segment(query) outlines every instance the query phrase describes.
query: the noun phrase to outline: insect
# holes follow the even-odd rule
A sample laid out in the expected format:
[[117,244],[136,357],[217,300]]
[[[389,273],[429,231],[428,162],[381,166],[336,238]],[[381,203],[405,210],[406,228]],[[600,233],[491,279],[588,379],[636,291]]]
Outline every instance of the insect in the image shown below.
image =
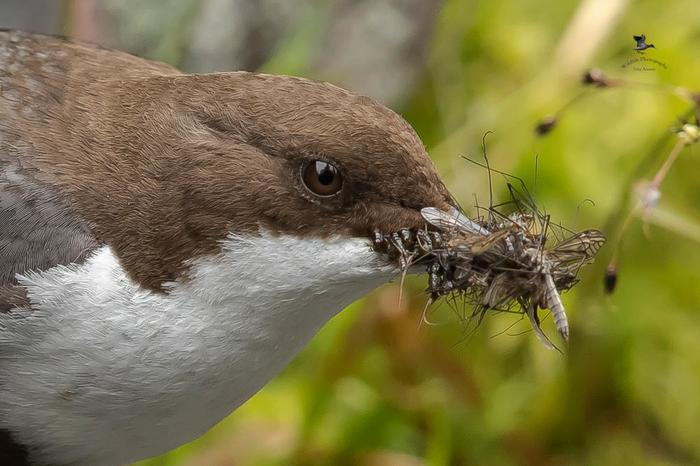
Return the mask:
[[437,261],[432,263],[427,267],[427,271],[429,276],[428,281],[428,288],[430,291],[430,299],[433,301],[439,298],[440,294],[438,290],[442,288],[443,284],[442,269],[439,263]]
[[398,258],[401,269],[406,269],[410,264],[412,259],[416,253],[412,251],[415,239],[415,235],[409,228],[404,228],[396,232],[387,235],[377,230],[374,231],[374,249],[378,251],[386,253],[393,258]]
[[[446,212],[432,207],[423,209],[421,213],[426,221],[444,233],[448,253],[443,252],[436,262],[429,265],[429,291],[433,300],[443,294],[470,289],[472,295],[477,297],[478,312],[482,317],[487,309],[499,309],[517,301],[528,316],[538,337],[549,349],[554,347],[541,330],[537,311],[538,307],[550,309],[558,332],[566,342],[569,338],[569,324],[559,292],[574,285],[579,268],[592,260],[605,241],[604,235],[596,230],[588,230],[571,235],[551,248],[546,247],[548,233],[551,227],[549,217],[536,211],[531,203],[521,203],[516,206],[526,208],[507,216],[493,210],[488,224],[482,224],[472,220],[456,209]],[[454,270],[458,266],[462,272],[456,281]],[[536,229],[535,219],[540,219]]]
[[573,235],[556,245],[552,250],[547,252],[548,259],[555,265],[557,270],[565,271],[569,273],[576,273],[580,267],[591,262],[600,249],[605,244],[606,239],[602,232],[594,229],[590,229]]
[[395,233],[389,234],[385,234],[376,229],[374,233],[374,249],[381,252],[390,253],[394,250],[407,256],[415,252],[425,255],[430,254],[443,247],[441,234],[435,231],[430,231],[423,229],[412,229],[404,228]]
[[375,249],[395,255],[403,269],[419,260],[427,266],[429,299],[426,309],[436,300],[445,296],[460,297],[474,306],[472,317],[478,317],[480,323],[488,310],[507,311],[512,312],[515,306],[528,317],[536,335],[549,348],[556,348],[541,329],[538,309],[550,309],[557,331],[566,342],[569,338],[569,324],[560,294],[575,285],[579,269],[592,261],[606,239],[600,231],[591,230],[563,235],[564,227],[550,223],[550,216],[539,209],[522,180],[490,167],[487,158],[485,164],[466,159],[488,170],[490,188],[492,172],[520,181],[520,189],[508,180],[507,187],[511,199],[495,205],[491,194],[489,207],[475,206],[481,215],[475,221],[453,206],[444,211],[434,207],[422,208],[421,214],[427,225],[422,229],[404,230],[388,235],[376,234]]
[[538,272],[542,274],[544,290],[543,297],[540,301],[535,303],[534,313],[537,306],[551,310],[557,331],[566,342],[569,338],[569,327],[567,317],[554,276],[559,276],[560,287],[566,289],[571,286],[580,267],[592,261],[599,250],[605,242],[605,236],[598,230],[587,230],[571,236],[558,244],[551,250],[529,252],[538,263]]
[[486,235],[490,234],[489,230],[469,218],[464,214],[452,206],[449,212],[443,211],[433,207],[421,208],[421,214],[426,221],[437,228],[443,231],[449,231],[460,230],[466,232],[477,234]]

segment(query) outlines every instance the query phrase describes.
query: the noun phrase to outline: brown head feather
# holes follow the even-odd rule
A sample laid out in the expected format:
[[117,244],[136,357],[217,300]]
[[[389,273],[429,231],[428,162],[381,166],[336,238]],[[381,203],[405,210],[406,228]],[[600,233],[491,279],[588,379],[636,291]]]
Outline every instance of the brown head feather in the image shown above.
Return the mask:
[[[451,200],[414,130],[397,114],[366,97],[359,96],[329,84],[299,78],[238,72],[202,75],[183,75],[171,68],[124,54],[46,38],[19,38],[22,47],[40,49],[44,58],[26,58],[17,78],[3,78],[4,87],[29,103],[30,111],[12,110],[8,132],[25,150],[20,156],[38,172],[36,177],[59,191],[74,211],[92,230],[98,242],[110,245],[133,278],[153,289],[184,274],[189,259],[218,252],[219,244],[229,233],[257,235],[261,228],[280,234],[323,237],[342,235],[369,237],[375,229],[387,232],[423,224],[419,210],[429,205],[444,209]],[[315,197],[299,182],[302,163],[316,159],[333,162],[342,172],[344,183],[342,193],[328,200]]]

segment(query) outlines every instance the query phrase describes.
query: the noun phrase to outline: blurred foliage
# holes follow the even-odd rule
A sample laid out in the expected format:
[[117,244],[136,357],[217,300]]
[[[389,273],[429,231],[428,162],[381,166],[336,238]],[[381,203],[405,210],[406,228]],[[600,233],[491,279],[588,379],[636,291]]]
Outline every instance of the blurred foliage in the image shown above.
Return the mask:
[[[433,465],[656,465],[700,463],[700,253],[697,242],[700,213],[700,182],[697,146],[682,153],[662,188],[663,199],[647,238],[637,222],[624,237],[617,292],[609,298],[602,293],[602,276],[611,248],[606,246],[598,263],[583,272],[581,284],[563,298],[571,316],[572,340],[566,356],[543,349],[519,315],[490,315],[480,327],[465,325],[445,302],[428,314],[432,325],[419,325],[423,314],[425,277],[410,277],[399,306],[397,284],[384,287],[335,318],[285,372],[203,438],[144,465]],[[487,173],[459,156],[479,157],[482,136],[489,130],[488,152],[492,166],[522,177],[553,218],[572,228],[605,227],[613,237],[627,209],[633,183],[652,175],[674,143],[671,129],[691,105],[662,90],[666,84],[700,89],[700,17],[696,0],[670,2],[606,0],[547,2],[540,0],[446,0],[432,33],[427,61],[411,97],[396,108],[417,128],[452,192],[468,210],[476,196],[482,205],[488,202]],[[332,9],[308,10],[261,70],[318,77],[310,61]],[[532,131],[539,120],[554,113],[581,91],[580,73],[594,65],[612,76],[655,85],[590,91],[567,107],[552,133],[540,139]],[[644,33],[657,47],[645,54],[666,64],[651,72],[621,66],[634,56],[632,35]],[[182,58],[182,34],[161,38],[150,56],[176,62]],[[153,22],[165,18],[185,30],[192,2],[178,1],[174,8],[154,10]],[[496,197],[503,196],[503,182],[496,176]],[[148,32],[144,17],[132,27]],[[555,335],[548,319],[545,330]]]

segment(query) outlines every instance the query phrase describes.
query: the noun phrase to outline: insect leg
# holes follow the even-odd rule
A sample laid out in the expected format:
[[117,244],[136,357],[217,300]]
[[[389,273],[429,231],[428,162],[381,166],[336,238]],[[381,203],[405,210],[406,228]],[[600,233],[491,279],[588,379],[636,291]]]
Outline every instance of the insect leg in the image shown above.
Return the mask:
[[415,237],[418,248],[423,254],[430,254],[433,250],[433,244],[429,234],[426,230],[420,229],[416,231]]
[[408,258],[409,254],[405,248],[402,240],[398,233],[391,233],[390,240],[392,244],[400,254],[399,259],[401,269],[404,270],[406,269],[409,263],[409,259]]
[[533,299],[527,307],[527,314],[530,321],[532,327],[539,341],[548,349],[556,349],[556,347],[543,332],[540,326],[539,318],[537,314],[537,304]]

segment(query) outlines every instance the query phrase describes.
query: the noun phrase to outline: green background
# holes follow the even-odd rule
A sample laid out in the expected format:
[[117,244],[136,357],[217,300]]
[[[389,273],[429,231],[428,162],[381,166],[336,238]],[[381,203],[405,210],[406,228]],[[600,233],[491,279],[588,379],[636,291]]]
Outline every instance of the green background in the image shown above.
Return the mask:
[[[635,184],[653,176],[675,142],[673,130],[692,105],[670,93],[674,85],[700,90],[700,6],[696,0],[670,2],[603,0],[578,2],[446,0],[439,9],[417,80],[406,97],[391,105],[416,128],[451,191],[465,207],[488,202],[487,173],[459,156],[480,157],[482,135],[486,134],[491,165],[525,178],[537,201],[557,221],[573,229],[600,228],[612,237],[595,264],[582,271],[582,282],[563,297],[569,311],[572,340],[566,356],[544,349],[529,329],[528,321],[512,314],[488,316],[480,327],[464,322],[445,304],[429,312],[430,325],[420,325],[427,277],[410,277],[400,306],[397,285],[384,286],[334,319],[293,363],[256,396],[201,439],[142,465],[434,465],[682,465],[700,463],[700,179],[698,146],[686,148],[666,178],[659,207],[650,214],[646,235],[639,220],[632,224],[622,243],[618,290],[610,297],[603,293],[602,278],[621,221],[630,208]],[[302,18],[258,69],[342,81],[342,76],[318,76],[309,62],[332,12],[327,2],[317,2],[317,8]],[[589,67],[601,68],[608,76],[646,84],[585,91],[585,95],[567,107],[553,132],[543,139],[534,135],[534,126],[583,91],[579,76]],[[145,54],[180,65],[188,28],[162,36]],[[657,46],[643,55],[663,63],[648,72],[622,66],[637,57],[631,35],[641,33]],[[186,24],[193,5],[179,1],[166,11],[132,20]],[[495,178],[495,197],[504,198],[502,179]],[[554,336],[551,319],[546,319],[543,329]]]
[[[582,283],[564,297],[571,318],[572,340],[567,356],[544,349],[529,330],[527,321],[511,314],[487,318],[478,330],[463,324],[447,305],[430,313],[431,325],[420,325],[426,277],[411,278],[404,307],[398,307],[397,285],[384,287],[336,317],[286,371],[204,438],[146,465],[246,464],[497,465],[691,464],[700,462],[700,220],[700,181],[698,149],[690,147],[679,158],[662,189],[662,225],[651,225],[648,238],[637,221],[624,237],[617,292],[610,298],[602,292],[602,275],[612,247],[604,248],[596,265],[582,271]],[[582,6],[574,2],[450,0],[443,6],[433,33],[426,67],[410,98],[398,109],[419,132],[447,185],[465,207],[472,206],[474,193],[485,204],[489,198],[486,172],[460,159],[460,155],[479,157],[482,134],[489,130],[488,153],[493,166],[526,178],[539,204],[569,228],[608,227],[621,221],[634,183],[650,177],[674,144],[671,129],[691,105],[659,89],[630,88],[593,91],[567,108],[555,130],[547,138],[537,138],[532,130],[537,121],[555,112],[580,91],[579,76],[588,67],[602,68],[609,76],[650,83],[700,88],[700,6],[696,1],[623,3],[619,19],[608,28],[595,26],[575,32],[573,19]],[[312,48],[322,32],[322,14],[299,32],[263,68],[266,72],[304,74],[305,49]],[[646,72],[621,67],[636,55],[631,36],[643,32],[657,48],[644,54],[668,65]],[[611,4],[588,2],[604,17]],[[589,42],[599,43],[587,57],[580,54]],[[551,321],[545,320],[545,329],[553,336]],[[504,186],[496,179],[497,197]]]

